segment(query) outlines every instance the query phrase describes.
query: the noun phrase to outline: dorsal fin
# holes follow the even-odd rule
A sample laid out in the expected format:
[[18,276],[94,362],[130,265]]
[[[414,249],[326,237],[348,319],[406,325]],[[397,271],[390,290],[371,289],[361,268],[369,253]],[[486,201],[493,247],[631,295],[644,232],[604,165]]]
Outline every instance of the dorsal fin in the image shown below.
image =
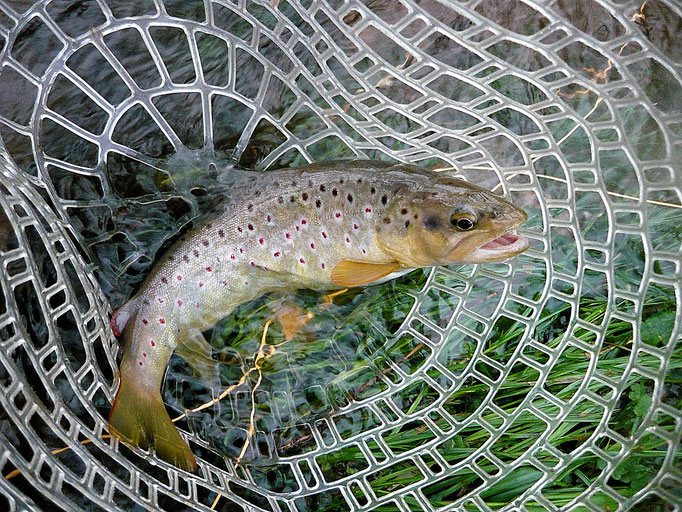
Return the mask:
[[400,264],[396,262],[384,263],[373,263],[348,260],[343,260],[334,267],[332,272],[331,281],[338,286],[349,287],[361,286],[378,280],[400,269]]
[[123,332],[128,322],[137,309],[139,300],[139,298],[135,296],[113,313],[110,323],[115,336],[120,336]]

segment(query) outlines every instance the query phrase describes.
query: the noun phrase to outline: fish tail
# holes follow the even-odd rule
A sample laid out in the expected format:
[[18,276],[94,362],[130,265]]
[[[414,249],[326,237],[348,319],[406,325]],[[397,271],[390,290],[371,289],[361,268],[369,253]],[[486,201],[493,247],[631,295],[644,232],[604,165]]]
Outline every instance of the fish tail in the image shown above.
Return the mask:
[[109,426],[111,433],[128,443],[146,449],[153,446],[158,456],[164,460],[184,470],[194,472],[197,467],[196,460],[188,445],[182,438],[167,413],[162,400],[159,390],[148,387],[138,381],[130,371],[121,374],[121,382],[110,413]]

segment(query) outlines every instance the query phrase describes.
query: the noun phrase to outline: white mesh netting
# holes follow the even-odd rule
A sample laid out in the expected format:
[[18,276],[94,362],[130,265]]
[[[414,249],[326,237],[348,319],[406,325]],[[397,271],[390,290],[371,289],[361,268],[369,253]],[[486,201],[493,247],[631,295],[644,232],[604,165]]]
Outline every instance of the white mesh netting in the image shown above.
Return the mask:
[[[0,431],[3,508],[11,510],[382,510],[679,510],[682,499],[681,326],[682,144],[682,7],[674,0],[439,1],[305,0],[301,2],[201,1],[48,0],[36,2],[0,1]],[[294,400],[265,386],[261,405],[279,403],[277,411],[263,412],[256,424],[266,455],[236,467],[191,423],[180,423],[200,461],[197,475],[185,474],[141,451],[133,452],[107,435],[106,419],[117,382],[117,344],[107,324],[112,308],[129,296],[174,234],[207,208],[215,192],[227,193],[231,165],[267,169],[353,156],[400,160],[443,169],[505,194],[530,213],[524,232],[531,240],[531,250],[508,264],[440,268],[400,286],[400,309],[382,340],[360,343],[358,365],[367,377],[354,387],[342,372]],[[249,386],[238,397],[248,405]]]

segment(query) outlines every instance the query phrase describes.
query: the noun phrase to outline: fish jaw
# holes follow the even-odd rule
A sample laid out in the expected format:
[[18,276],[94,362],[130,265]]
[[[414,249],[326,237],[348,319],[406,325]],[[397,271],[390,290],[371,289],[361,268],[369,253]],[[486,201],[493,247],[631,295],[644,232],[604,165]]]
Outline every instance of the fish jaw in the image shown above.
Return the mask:
[[518,208],[514,213],[514,217],[506,221],[502,228],[495,226],[489,231],[484,231],[479,234],[464,238],[451,249],[448,256],[449,262],[474,263],[483,263],[504,261],[514,257],[528,249],[530,241],[524,236],[512,232],[524,223],[527,218],[526,213]]
[[525,251],[529,246],[529,240],[524,236],[512,233],[504,233],[504,234],[490,241],[474,250],[469,258],[473,261],[482,263],[485,262],[494,262],[507,260]]

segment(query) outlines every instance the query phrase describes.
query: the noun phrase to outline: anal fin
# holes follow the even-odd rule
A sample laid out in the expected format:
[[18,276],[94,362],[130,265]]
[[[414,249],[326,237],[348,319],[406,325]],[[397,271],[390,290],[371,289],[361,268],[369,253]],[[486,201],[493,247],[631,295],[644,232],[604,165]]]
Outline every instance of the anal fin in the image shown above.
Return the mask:
[[184,359],[193,371],[207,383],[212,389],[217,389],[221,387],[219,367],[221,363],[211,357],[212,350],[211,346],[206,340],[201,332],[197,330],[193,330],[188,333],[188,339],[176,347],[175,353]]
[[332,283],[344,287],[351,287],[360,286],[371,283],[385,277],[401,268],[399,263],[395,262],[387,263],[372,263],[349,260],[342,260],[333,268],[331,279]]

